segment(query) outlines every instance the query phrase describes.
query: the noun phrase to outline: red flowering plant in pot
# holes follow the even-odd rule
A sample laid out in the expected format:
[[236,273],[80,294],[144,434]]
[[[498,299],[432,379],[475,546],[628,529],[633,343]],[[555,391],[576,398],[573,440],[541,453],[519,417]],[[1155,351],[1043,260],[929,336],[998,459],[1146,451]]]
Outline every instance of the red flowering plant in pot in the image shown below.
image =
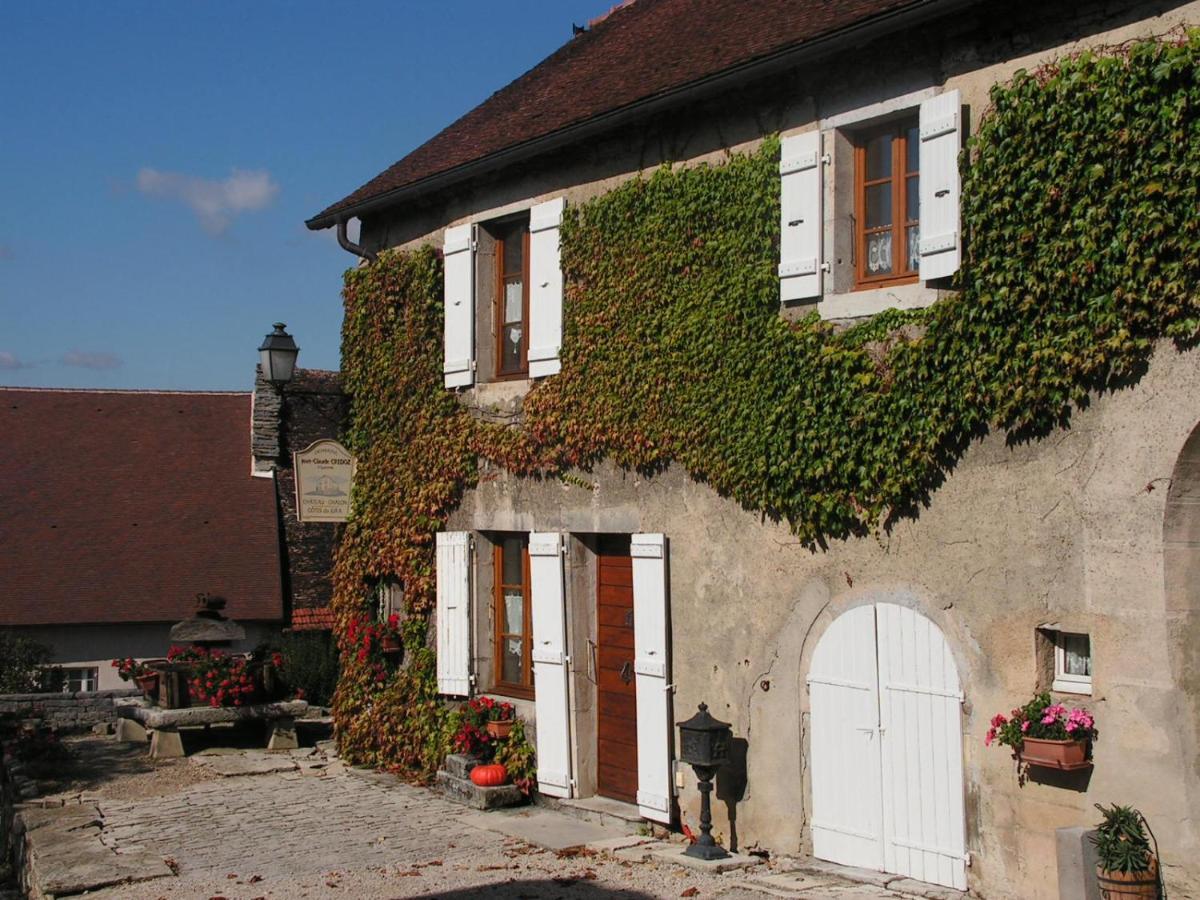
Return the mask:
[[238,707],[254,703],[258,687],[248,659],[244,655],[227,653],[221,650],[194,646],[190,647],[172,647],[168,654],[168,661],[187,665],[187,691],[191,702],[195,705],[207,705],[213,707],[233,706]]
[[1013,709],[1009,718],[1000,713],[992,718],[985,740],[985,746],[995,742],[1012,748],[1016,757],[1024,764],[1064,770],[1090,768],[1090,744],[1098,733],[1091,713],[1083,707],[1070,708],[1052,701],[1049,692],[1041,692],[1023,707]]
[[148,699],[154,699],[157,694],[159,681],[159,673],[146,664],[139,662],[130,656],[124,659],[113,659],[111,665],[118,669],[118,673],[123,681],[134,681]]

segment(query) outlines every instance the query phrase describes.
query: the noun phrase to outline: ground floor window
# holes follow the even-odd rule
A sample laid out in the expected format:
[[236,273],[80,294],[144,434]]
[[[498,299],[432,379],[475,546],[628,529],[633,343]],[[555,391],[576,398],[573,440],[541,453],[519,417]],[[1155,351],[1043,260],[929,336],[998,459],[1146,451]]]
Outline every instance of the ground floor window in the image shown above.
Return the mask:
[[47,669],[43,679],[46,690],[65,693],[92,692],[99,690],[99,669],[95,667],[68,667]]
[[1092,691],[1092,666],[1090,640],[1089,635],[1080,633],[1055,632],[1055,666],[1053,687],[1055,691],[1090,695]]
[[528,697],[533,696],[533,683],[531,653],[531,601],[529,567],[528,536],[523,534],[499,535],[494,548],[494,651],[493,655],[494,689],[497,693]]

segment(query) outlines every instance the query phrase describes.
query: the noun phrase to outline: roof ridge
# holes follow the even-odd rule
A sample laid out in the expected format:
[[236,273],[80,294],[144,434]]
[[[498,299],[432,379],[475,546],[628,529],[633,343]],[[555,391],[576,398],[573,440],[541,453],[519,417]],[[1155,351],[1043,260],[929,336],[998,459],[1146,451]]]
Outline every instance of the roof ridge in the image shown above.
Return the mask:
[[247,390],[235,391],[195,390],[95,388],[67,388],[24,386],[10,386],[0,385],[0,391],[12,391],[50,393],[120,394],[218,396],[251,396],[252,392]]

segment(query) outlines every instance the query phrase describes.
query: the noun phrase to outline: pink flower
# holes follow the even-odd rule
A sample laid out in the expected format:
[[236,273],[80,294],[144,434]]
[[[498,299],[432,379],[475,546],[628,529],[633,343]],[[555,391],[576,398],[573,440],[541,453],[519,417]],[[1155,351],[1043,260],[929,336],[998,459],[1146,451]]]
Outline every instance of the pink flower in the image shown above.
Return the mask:
[[990,728],[986,734],[985,739],[985,746],[989,746],[994,740],[996,736],[996,732],[995,728]]
[[1047,709],[1046,713],[1041,720],[1041,724],[1053,724],[1057,721],[1057,717],[1051,713]]
[[1027,720],[1021,722],[1021,729],[1022,733],[1026,733],[1030,729],[1031,723]]
[[997,714],[992,718],[990,723],[993,729],[998,728],[1007,723],[1007,719],[1001,714]]

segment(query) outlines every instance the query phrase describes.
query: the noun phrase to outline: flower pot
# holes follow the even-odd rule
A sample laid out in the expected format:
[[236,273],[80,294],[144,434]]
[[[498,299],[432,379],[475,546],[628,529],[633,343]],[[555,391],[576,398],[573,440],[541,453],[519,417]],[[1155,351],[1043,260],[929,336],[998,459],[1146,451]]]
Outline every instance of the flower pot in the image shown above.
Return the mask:
[[1149,870],[1127,873],[1110,871],[1097,867],[1097,880],[1102,896],[1106,900],[1127,900],[1127,898],[1159,898],[1159,885],[1157,860],[1152,857]]
[[498,764],[488,764],[473,767],[469,774],[470,779],[476,786],[487,787],[500,786],[506,784],[508,780],[508,774],[505,766]]
[[1065,770],[1089,768],[1092,764],[1087,757],[1087,740],[1057,740],[1030,738],[1023,738],[1021,750],[1018,755],[1021,761],[1028,765]]
[[507,738],[514,724],[514,720],[511,719],[507,720],[487,721],[487,732],[491,737],[500,739]]
[[398,654],[404,649],[398,636],[392,635],[384,635],[380,640],[380,649],[386,655]]
[[147,699],[153,700],[157,697],[159,681],[159,676],[157,672],[153,672],[135,677],[136,683]]

